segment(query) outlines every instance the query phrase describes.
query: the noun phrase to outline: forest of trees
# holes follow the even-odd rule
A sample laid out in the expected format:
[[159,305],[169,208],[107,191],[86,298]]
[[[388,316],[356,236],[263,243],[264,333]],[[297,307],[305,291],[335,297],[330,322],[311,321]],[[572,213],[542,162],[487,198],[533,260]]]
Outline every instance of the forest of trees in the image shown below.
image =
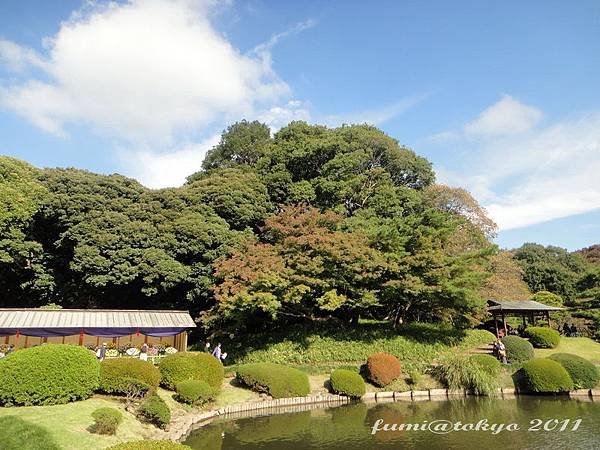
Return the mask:
[[206,328],[258,329],[292,322],[336,319],[351,322],[361,317],[384,318],[399,324],[406,321],[444,321],[463,328],[478,322],[487,298],[525,299],[536,293],[555,294],[564,304],[580,304],[592,309],[600,306],[600,258],[597,246],[574,254],[560,248],[529,244],[513,251],[500,251],[492,242],[497,227],[466,190],[436,184],[431,164],[373,126],[357,125],[329,128],[294,121],[273,135],[265,124],[245,121],[229,126],[197,172],[190,175],[185,186],[153,191],[122,175],[101,175],[75,169],[39,169],[14,158],[0,157],[0,307],[36,307],[52,304],[73,308],[187,308]]

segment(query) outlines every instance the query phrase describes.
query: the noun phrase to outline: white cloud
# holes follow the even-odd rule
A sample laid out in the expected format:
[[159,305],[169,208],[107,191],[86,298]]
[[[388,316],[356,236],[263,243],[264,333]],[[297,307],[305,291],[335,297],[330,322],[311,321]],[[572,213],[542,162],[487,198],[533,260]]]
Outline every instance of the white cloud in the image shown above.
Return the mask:
[[62,25],[58,33],[47,41],[48,54],[43,58],[31,50],[3,40],[0,50],[4,64],[18,71],[26,65],[34,65],[45,70],[43,80],[34,78],[0,89],[0,104],[16,112],[47,132],[64,135],[66,124],[84,122],[105,134],[136,142],[169,142],[180,131],[202,131],[210,124],[253,113],[256,109],[269,108],[277,104],[280,99],[290,94],[290,87],[272,71],[267,47],[260,55],[243,55],[212,27],[208,19],[211,5],[205,2],[154,0],[133,0],[124,4],[106,3],[75,15]]
[[523,104],[510,96],[505,95],[496,103],[483,111],[476,119],[465,126],[465,132],[467,135],[480,136],[490,136],[522,133],[530,130],[538,124],[542,117],[542,112],[537,108]]
[[474,143],[464,136],[458,145],[469,150],[469,162],[461,161],[462,167],[443,168],[437,172],[443,182],[467,187],[486,208],[501,230],[520,228],[568,216],[592,211],[600,208],[600,113],[589,113],[544,127],[530,127],[527,134],[489,137],[483,142]]

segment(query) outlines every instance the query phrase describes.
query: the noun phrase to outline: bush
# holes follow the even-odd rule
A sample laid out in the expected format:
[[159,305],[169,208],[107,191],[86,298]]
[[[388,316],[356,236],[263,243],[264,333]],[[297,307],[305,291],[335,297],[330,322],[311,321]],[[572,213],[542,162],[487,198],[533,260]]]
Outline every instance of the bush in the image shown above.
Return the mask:
[[151,394],[143,401],[138,410],[139,416],[145,421],[151,423],[160,428],[166,428],[171,419],[171,414],[167,405],[163,399],[156,394]]
[[20,350],[5,357],[0,365],[0,403],[7,406],[20,405],[47,405],[60,404],[90,397],[97,388],[99,381],[99,363],[93,353],[83,347],[61,344],[47,344]]
[[386,386],[401,375],[401,366],[399,360],[393,355],[383,352],[375,353],[369,356],[367,360],[367,378],[377,386]]
[[205,381],[216,391],[220,390],[224,377],[224,369],[222,363],[216,358],[208,353],[190,352],[180,352],[165,357],[160,363],[159,367],[162,378],[161,384],[170,389],[174,390],[178,383],[192,379]]
[[532,345],[537,348],[554,348],[559,345],[560,339],[560,334],[555,330],[545,327],[528,327],[525,331],[526,336],[528,337]]
[[548,359],[534,359],[525,363],[520,371],[522,376],[521,379],[522,387],[530,392],[537,393],[557,393],[569,391],[573,389],[573,382],[569,374],[563,366],[554,360]]
[[203,404],[214,399],[214,392],[210,385],[206,382],[201,380],[188,380],[177,384],[176,389],[177,394],[176,399],[181,402],[189,404]]
[[257,392],[262,392],[267,393],[275,398],[294,397],[307,396],[310,392],[310,387],[307,374],[297,369],[281,365],[270,363],[256,363],[239,366],[236,373],[236,377],[239,381]]
[[54,441],[48,430],[34,423],[28,422],[19,417],[13,416],[0,417],[0,448],[3,450],[60,450],[60,448]]
[[434,373],[437,377],[451,389],[466,389],[476,394],[493,395],[496,393],[499,386],[499,380],[500,364],[492,357],[488,355],[473,355],[469,357],[461,356],[451,357],[445,360],[442,364],[435,368]]
[[573,382],[576,389],[593,389],[600,381],[600,372],[593,363],[579,356],[565,353],[557,353],[550,356],[549,358],[559,363],[569,374]]
[[101,363],[100,370],[100,390],[106,393],[125,395],[130,391],[130,385],[132,381],[137,381],[146,385],[151,389],[156,389],[160,382],[160,371],[152,363],[135,358],[117,358],[105,360]]
[[107,407],[103,407],[96,410],[92,413],[92,417],[94,418],[95,422],[92,428],[95,433],[100,434],[113,435],[116,433],[118,426],[122,421],[123,417],[120,411],[114,408]]
[[123,443],[110,447],[105,450],[191,450],[191,447],[182,444],[167,440],[144,440],[142,441],[136,441]]
[[517,336],[510,335],[502,339],[502,341],[506,348],[508,363],[519,363],[527,361],[534,357],[534,350],[532,344],[527,340]]
[[360,398],[365,394],[366,390],[365,383],[362,377],[357,373],[350,370],[342,369],[338,369],[331,372],[330,381],[331,387],[334,393],[355,398]]

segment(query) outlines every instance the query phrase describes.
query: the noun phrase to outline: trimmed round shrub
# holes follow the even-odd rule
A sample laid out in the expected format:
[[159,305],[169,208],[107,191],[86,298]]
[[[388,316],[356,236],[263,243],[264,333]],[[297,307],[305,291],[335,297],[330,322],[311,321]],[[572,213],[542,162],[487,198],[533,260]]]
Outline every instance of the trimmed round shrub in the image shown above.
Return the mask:
[[557,393],[569,391],[573,389],[573,382],[569,374],[563,366],[554,360],[544,358],[542,359],[534,359],[524,363],[521,370],[523,387],[529,392],[538,393]]
[[114,435],[116,433],[118,426],[122,421],[123,417],[120,411],[114,408],[107,407],[103,407],[96,410],[92,413],[92,417],[94,418],[95,422],[92,427],[94,432],[98,434]]
[[15,416],[4,416],[0,418],[0,448],[3,450],[62,450],[54,441],[49,431],[45,428],[37,424],[26,421],[19,417]]
[[387,385],[396,379],[401,375],[401,366],[399,360],[393,355],[383,352],[379,352],[369,356],[367,360],[367,378],[375,385],[382,387]]
[[534,347],[539,348],[553,348],[557,347],[560,341],[560,335],[557,331],[550,328],[544,327],[528,327],[525,331],[525,335],[530,338],[528,339]]
[[59,344],[47,344],[20,350],[5,357],[0,365],[0,403],[6,406],[21,405],[48,405],[61,404],[90,397],[98,387],[100,365],[94,354],[85,348],[73,345]]
[[331,387],[334,393],[348,396],[354,398],[360,398],[365,394],[366,390],[365,383],[362,377],[357,373],[350,370],[342,369],[336,369],[331,373],[330,380]]
[[502,341],[506,348],[508,363],[519,363],[527,361],[534,357],[534,350],[532,344],[525,339],[518,336],[509,335],[503,338]]
[[152,363],[135,358],[116,358],[104,360],[101,364],[100,369],[100,390],[106,393],[125,395],[130,391],[130,386],[132,379],[146,385],[151,389],[157,389],[160,382],[160,371]]
[[273,363],[253,363],[239,366],[236,373],[237,380],[254,391],[267,393],[274,398],[297,397],[307,396],[310,392],[309,380],[307,374],[297,369]]
[[158,427],[163,429],[167,427],[171,419],[171,413],[165,401],[161,397],[156,394],[151,394],[143,401],[138,410],[138,414],[141,419]]
[[478,366],[485,371],[491,374],[498,374],[501,369],[501,365],[500,361],[496,358],[490,355],[484,354],[476,354],[469,357],[470,362]]
[[214,399],[214,392],[210,385],[206,382],[201,380],[188,380],[177,384],[176,389],[177,394],[176,399],[182,403],[193,404],[204,404]]
[[587,360],[577,355],[565,353],[557,353],[550,356],[549,358],[561,364],[569,374],[573,381],[575,389],[593,389],[600,381],[600,372],[594,364]]
[[191,447],[178,443],[168,440],[143,440],[141,441],[135,441],[118,444],[105,450],[191,450]]
[[222,363],[215,357],[207,353],[201,352],[179,352],[163,358],[159,366],[161,377],[161,384],[167,388],[174,390],[178,383],[192,379],[206,381],[214,391],[220,390],[224,377],[224,369]]

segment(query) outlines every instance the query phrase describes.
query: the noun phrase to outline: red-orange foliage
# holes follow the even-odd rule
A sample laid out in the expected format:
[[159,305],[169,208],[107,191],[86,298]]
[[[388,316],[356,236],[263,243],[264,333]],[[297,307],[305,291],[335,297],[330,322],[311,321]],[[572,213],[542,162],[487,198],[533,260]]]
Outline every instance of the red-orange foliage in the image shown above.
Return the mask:
[[393,355],[383,352],[379,352],[369,356],[367,362],[367,375],[369,380],[377,386],[386,386],[401,375],[401,365],[398,359]]

